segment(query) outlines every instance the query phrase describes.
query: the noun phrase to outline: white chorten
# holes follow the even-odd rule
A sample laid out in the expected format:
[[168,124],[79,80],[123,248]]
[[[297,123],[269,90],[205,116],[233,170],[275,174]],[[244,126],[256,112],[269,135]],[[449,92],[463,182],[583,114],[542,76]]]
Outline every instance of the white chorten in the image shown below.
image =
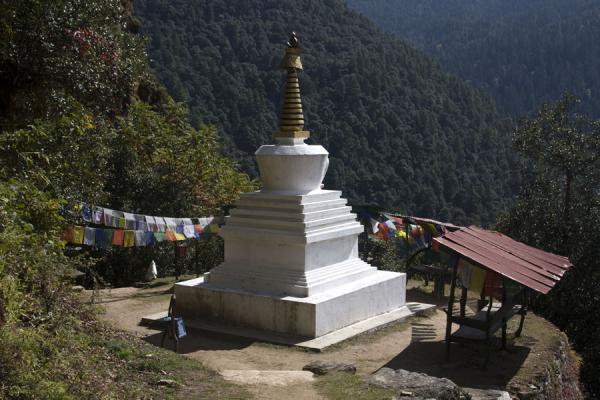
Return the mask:
[[179,283],[175,288],[180,312],[186,317],[214,320],[225,324],[314,338],[377,315],[400,308],[405,304],[406,274],[379,270],[358,258],[358,236],[363,230],[340,191],[322,190],[322,182],[328,167],[328,152],[321,145],[308,145],[303,142],[310,134],[305,130],[297,71],[302,69],[297,38],[292,33],[282,65],[287,71],[286,90],[279,131],[274,134],[276,145],[263,145],[256,152],[263,187],[260,191],[243,194],[220,232],[225,242],[225,261],[202,278]]

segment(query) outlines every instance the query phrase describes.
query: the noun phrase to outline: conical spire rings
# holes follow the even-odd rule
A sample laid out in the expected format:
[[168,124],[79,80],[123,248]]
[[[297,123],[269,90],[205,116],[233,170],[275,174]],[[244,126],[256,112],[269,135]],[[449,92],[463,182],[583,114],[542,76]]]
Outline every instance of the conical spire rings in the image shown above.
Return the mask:
[[300,90],[297,70],[302,70],[302,66],[300,58],[300,51],[297,38],[294,32],[292,32],[281,66],[287,70],[287,77],[283,105],[280,120],[279,131],[274,134],[275,139],[281,138],[294,139],[305,139],[310,136],[309,132],[304,130],[304,120]]

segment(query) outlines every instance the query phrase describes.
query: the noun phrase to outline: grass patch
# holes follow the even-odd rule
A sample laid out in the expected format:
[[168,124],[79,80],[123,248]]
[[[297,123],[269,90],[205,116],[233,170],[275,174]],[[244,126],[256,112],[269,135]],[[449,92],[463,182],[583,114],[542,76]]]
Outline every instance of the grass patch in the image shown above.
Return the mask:
[[358,375],[345,373],[328,374],[318,378],[315,387],[319,394],[330,400],[345,400],[349,399],[358,400],[372,400],[391,399],[395,394],[394,389],[386,389],[370,385],[366,382],[364,378]]
[[[146,343],[137,338],[121,332],[112,332],[112,336],[102,338],[96,341],[95,346],[101,351],[109,353],[99,359],[103,361],[97,366],[100,371],[105,368],[114,368],[111,376],[116,383],[122,383],[127,386],[127,390],[122,392],[115,392],[116,398],[182,399],[191,397],[199,399],[246,399],[252,396],[242,387],[225,381],[213,371],[203,366],[200,362],[165,349],[156,347]],[[162,378],[177,382],[174,387],[162,386],[157,384]]]

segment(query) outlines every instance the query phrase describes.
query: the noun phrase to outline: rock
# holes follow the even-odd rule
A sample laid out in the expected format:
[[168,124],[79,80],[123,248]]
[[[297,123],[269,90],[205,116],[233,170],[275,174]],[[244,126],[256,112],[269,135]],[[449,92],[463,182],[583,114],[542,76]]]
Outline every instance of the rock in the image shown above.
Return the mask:
[[370,377],[369,383],[376,386],[398,389],[399,393],[406,392],[411,392],[412,396],[426,399],[449,400],[459,400],[463,398],[461,389],[455,383],[448,379],[434,377],[421,373],[412,372],[401,369],[395,370],[388,368],[382,368]]
[[170,379],[160,379],[157,383],[157,385],[162,386],[173,387],[177,387],[182,386],[180,383],[174,380]]
[[324,375],[330,372],[343,372],[355,374],[357,368],[352,364],[331,362],[319,361],[315,361],[304,366],[303,370],[312,372],[317,375]]

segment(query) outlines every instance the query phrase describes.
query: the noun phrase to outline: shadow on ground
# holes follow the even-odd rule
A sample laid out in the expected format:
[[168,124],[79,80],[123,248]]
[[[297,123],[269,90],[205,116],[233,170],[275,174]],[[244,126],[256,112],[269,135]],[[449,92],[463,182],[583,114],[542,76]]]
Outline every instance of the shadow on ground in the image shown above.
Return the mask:
[[[460,386],[484,389],[503,389],[519,371],[530,353],[530,348],[518,345],[511,345],[504,351],[499,349],[499,342],[495,341],[491,347],[482,343],[452,344],[450,362],[445,361],[445,341],[435,341],[436,330],[426,324],[413,324],[411,344],[391,360],[383,366],[392,369],[403,369],[435,376],[448,378]],[[489,358],[486,364],[486,356]]]
[[[188,335],[180,340],[179,349],[179,353],[184,354],[193,353],[199,351],[232,350],[238,350],[243,349],[253,344],[254,340],[244,338],[235,336],[204,331],[188,330]],[[143,340],[155,346],[160,346],[161,340],[163,335],[163,331],[157,331],[157,333],[144,337]],[[174,348],[173,341],[165,337],[164,347],[170,349]]]

